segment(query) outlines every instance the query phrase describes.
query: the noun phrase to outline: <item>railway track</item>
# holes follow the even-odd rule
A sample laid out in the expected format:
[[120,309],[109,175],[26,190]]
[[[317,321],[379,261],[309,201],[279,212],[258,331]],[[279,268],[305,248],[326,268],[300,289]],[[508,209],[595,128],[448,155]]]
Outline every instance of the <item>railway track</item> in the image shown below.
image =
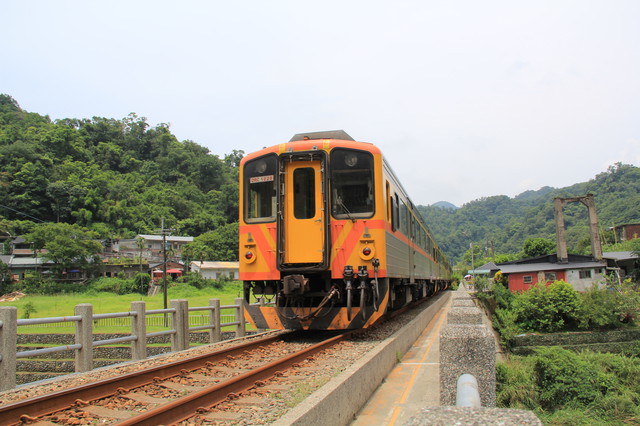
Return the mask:
[[284,374],[287,369],[298,365],[314,355],[346,339],[347,334],[334,334],[314,342],[296,340],[297,332],[261,339],[187,359],[138,371],[13,403],[0,407],[0,424],[24,424],[45,422],[49,424],[104,424],[141,425],[173,424],[188,420],[189,424],[204,424],[219,421],[232,421],[233,414],[226,413],[223,402],[233,400],[237,404],[243,393],[249,389],[262,386],[273,377]]

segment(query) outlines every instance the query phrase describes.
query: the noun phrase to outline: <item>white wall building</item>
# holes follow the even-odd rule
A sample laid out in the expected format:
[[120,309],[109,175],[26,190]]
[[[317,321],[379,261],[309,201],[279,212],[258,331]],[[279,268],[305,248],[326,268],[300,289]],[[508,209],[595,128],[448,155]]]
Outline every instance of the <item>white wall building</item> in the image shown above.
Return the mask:
[[235,280],[239,280],[239,262],[219,261],[193,261],[191,264],[191,270],[195,272],[200,272],[203,278],[208,279],[216,279],[227,278]]

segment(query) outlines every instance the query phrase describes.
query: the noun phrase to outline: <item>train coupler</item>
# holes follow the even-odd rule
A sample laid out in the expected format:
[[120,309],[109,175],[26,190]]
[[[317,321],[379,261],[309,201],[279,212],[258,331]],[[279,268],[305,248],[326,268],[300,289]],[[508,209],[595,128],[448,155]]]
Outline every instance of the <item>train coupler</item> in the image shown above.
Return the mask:
[[301,295],[309,291],[309,278],[304,277],[304,275],[288,275],[283,278],[283,292],[285,296],[294,295]]

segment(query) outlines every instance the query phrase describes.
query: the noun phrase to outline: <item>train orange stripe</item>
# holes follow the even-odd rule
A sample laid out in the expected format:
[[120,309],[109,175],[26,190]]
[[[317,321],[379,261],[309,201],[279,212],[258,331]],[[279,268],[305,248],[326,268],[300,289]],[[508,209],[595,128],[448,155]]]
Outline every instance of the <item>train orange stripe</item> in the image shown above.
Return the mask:
[[[338,249],[341,249],[344,255],[344,259],[341,261],[337,255],[332,263],[332,270],[336,270],[339,269],[336,264],[338,262],[344,262],[349,256],[364,232],[366,226],[369,230],[376,229],[384,229],[385,220],[364,220],[355,222],[351,229],[346,236]],[[333,221],[334,224],[342,226],[342,231],[336,235],[332,236],[333,240],[333,245],[335,246],[337,242],[344,233],[344,226],[347,221]]]
[[245,225],[240,227],[240,236],[245,235],[250,232],[256,245],[255,248],[263,258],[269,271],[247,272],[246,271],[242,274],[244,279],[279,279],[279,275],[274,275],[274,272],[277,273],[274,262],[275,260],[275,253],[271,254],[272,250],[273,242],[270,243],[269,239],[270,235],[266,236],[264,233],[269,231],[266,226],[262,227],[259,225]]

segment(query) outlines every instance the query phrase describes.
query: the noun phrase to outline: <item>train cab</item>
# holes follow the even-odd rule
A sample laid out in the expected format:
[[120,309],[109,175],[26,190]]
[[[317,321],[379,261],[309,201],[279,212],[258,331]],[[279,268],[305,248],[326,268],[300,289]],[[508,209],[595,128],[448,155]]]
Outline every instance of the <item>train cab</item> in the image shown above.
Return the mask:
[[[239,237],[240,277],[243,281],[247,318],[259,328],[311,329],[338,329],[367,327],[381,317],[397,295],[389,291],[390,283],[387,266],[405,271],[407,284],[412,280],[409,258],[412,242],[410,237],[401,237],[401,229],[394,229],[391,191],[402,199],[407,199],[397,180],[385,165],[380,150],[372,144],[355,141],[343,131],[296,134],[290,141],[247,155],[240,164],[240,226]],[[264,307],[251,304],[259,298],[267,302]]]

